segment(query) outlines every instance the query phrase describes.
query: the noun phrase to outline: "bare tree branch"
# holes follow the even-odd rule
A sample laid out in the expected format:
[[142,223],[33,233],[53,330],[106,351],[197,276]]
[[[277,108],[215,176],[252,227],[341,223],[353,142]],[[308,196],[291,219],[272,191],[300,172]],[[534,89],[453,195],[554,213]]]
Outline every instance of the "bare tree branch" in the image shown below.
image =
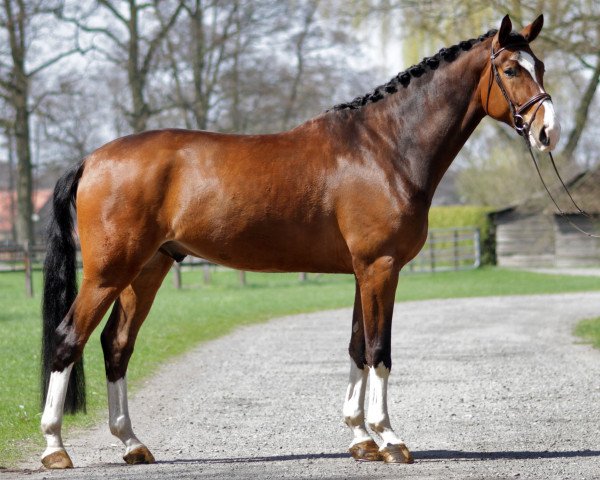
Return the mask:
[[31,70],[26,76],[30,78],[36,75],[36,74],[53,65],[59,61],[67,57],[76,53],[85,54],[89,49],[84,50],[78,47],[74,48],[66,51],[56,55]]
[[14,122],[10,120],[4,118],[0,118],[0,125],[3,129],[8,130],[12,130],[12,129],[14,126]]
[[[142,67],[140,71],[143,76],[148,72],[156,50],[165,37],[176,21],[178,16],[182,9],[183,4],[180,2],[172,15],[166,24],[162,25],[160,30],[156,36],[151,41],[143,61]],[[156,4],[155,8],[158,10],[158,6]]]
[[15,87],[13,83],[3,79],[4,78],[0,78],[0,87],[1,87],[8,91],[13,91]]
[[98,0],[98,3],[110,10],[113,15],[127,27],[128,27],[129,23],[129,20],[124,17],[108,0]]
[[86,25],[80,20],[72,17],[60,16],[59,18],[67,22],[71,23],[75,25],[81,30],[88,33],[98,33],[103,35],[114,42],[118,47],[125,50],[127,47],[114,33],[107,28],[97,27],[91,27]]

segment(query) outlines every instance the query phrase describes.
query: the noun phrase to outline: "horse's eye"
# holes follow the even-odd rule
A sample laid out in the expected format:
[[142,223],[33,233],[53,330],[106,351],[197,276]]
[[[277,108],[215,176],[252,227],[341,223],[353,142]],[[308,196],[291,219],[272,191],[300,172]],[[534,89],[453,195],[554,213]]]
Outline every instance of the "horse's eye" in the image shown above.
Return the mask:
[[508,68],[504,70],[504,74],[508,77],[515,77],[516,75],[516,70],[512,68]]

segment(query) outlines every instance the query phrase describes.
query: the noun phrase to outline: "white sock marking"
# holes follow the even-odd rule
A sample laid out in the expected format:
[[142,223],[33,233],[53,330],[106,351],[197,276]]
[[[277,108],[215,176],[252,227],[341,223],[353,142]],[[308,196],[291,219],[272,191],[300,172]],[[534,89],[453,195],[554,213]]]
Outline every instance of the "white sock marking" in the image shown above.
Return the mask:
[[[531,130],[529,136],[531,142],[541,151],[553,150],[558,142],[560,136],[561,128],[556,115],[553,104],[551,100],[545,100],[541,103],[544,109],[544,118],[543,123],[549,142],[548,146],[542,145],[539,139],[539,134],[535,136]],[[542,87],[537,75],[535,68],[535,60],[532,55],[527,52],[519,51],[517,58],[518,63],[528,72],[539,87],[540,93],[545,91]]]
[[359,369],[352,358],[350,361],[351,365],[348,385],[343,409],[343,413],[346,424],[349,426],[353,433],[353,439],[350,445],[351,446],[364,441],[370,440],[371,438],[366,429],[364,421],[364,405],[366,386],[368,372],[367,368]]
[[64,450],[61,434],[62,421],[64,412],[64,405],[69,379],[73,364],[71,364],[61,372],[52,372],[50,378],[44,410],[41,421],[41,428],[47,442],[47,446],[41,458],[43,458],[57,451]]
[[390,423],[387,405],[387,387],[390,370],[381,363],[375,367],[370,367],[369,377],[370,385],[369,399],[368,422],[370,428],[380,436],[383,442],[382,448],[389,444],[395,445],[404,443],[393,430]]
[[113,382],[107,382],[109,413],[109,425],[111,433],[121,440],[126,445],[126,453],[142,445],[133,432],[128,410],[127,387],[126,379],[125,377]]

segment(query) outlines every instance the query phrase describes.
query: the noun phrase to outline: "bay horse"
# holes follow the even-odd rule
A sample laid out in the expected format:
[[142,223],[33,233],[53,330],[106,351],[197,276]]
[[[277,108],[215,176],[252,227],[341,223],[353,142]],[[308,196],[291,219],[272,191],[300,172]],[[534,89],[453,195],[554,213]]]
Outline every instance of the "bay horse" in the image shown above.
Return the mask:
[[[125,444],[124,460],[129,464],[154,462],[154,457],[134,433],[128,413],[126,371],[139,330],[171,265],[191,254],[219,264],[248,271],[350,273],[355,275],[356,285],[349,351],[350,377],[342,412],[353,434],[349,452],[356,460],[381,460],[392,463],[411,463],[412,455],[390,423],[387,405],[387,387],[391,366],[391,323],[399,271],[422,249],[428,230],[428,211],[438,182],[473,131],[486,115],[517,128],[540,151],[551,151],[558,142],[560,129],[550,97],[543,87],[544,66],[529,47],[543,27],[543,15],[516,33],[507,14],[499,29],[439,51],[368,94],[333,108],[289,131],[267,135],[239,135],[171,129],[130,135],[104,145],[67,172],[56,184],[45,268],[43,311],[43,385],[46,398],[41,424],[47,443],[41,462],[48,468],[73,467],[60,436],[64,410],[74,411],[85,406],[80,363],[85,343],[113,303],[113,307],[101,336],[106,368],[110,431]],[[81,287],[77,294],[73,208],[76,212],[83,265]],[[370,401],[366,423],[364,405],[367,377],[370,381]]]

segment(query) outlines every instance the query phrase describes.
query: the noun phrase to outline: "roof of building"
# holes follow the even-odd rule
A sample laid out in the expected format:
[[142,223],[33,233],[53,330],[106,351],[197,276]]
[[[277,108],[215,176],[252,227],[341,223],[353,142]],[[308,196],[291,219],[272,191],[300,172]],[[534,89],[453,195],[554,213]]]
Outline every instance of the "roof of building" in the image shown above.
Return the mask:
[[[573,199],[581,209],[590,214],[600,214],[600,166],[593,169],[583,171],[576,174],[569,179],[564,181]],[[548,195],[546,191],[542,189],[521,203],[497,210],[490,214],[497,214],[512,211],[516,211],[523,214],[541,214],[550,215],[559,213],[556,207]],[[552,195],[562,211],[568,214],[578,214],[580,213],[561,184],[558,180],[551,184],[546,180]]]
[[[11,205],[14,205],[16,211],[16,191],[0,190],[0,232],[10,232],[12,229]],[[51,198],[53,190],[51,189],[40,189],[34,192],[33,199],[34,212],[37,213],[42,209]]]

